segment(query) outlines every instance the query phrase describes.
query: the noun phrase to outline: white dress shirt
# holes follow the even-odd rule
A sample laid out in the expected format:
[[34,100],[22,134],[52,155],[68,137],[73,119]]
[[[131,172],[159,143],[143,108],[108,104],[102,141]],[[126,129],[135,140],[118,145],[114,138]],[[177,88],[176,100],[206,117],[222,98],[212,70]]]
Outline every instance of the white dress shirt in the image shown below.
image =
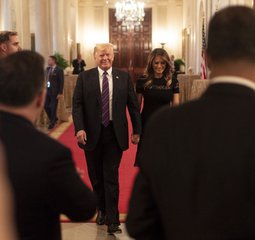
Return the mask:
[[50,75],[53,73],[56,66],[56,65],[52,66],[47,66],[49,67],[47,72],[46,73],[47,88],[49,88],[51,86],[50,79]]
[[254,90],[255,92],[255,83],[248,79],[235,76],[229,76],[224,75],[220,76],[213,78],[210,80],[210,84],[222,83],[237,84],[245,86]]
[[[110,121],[114,120],[112,118],[112,107],[113,91],[113,83],[112,68],[111,68],[106,71],[108,73],[107,75],[109,86],[109,115]],[[103,73],[106,72],[98,67],[99,75],[100,90],[102,94],[103,77]]]

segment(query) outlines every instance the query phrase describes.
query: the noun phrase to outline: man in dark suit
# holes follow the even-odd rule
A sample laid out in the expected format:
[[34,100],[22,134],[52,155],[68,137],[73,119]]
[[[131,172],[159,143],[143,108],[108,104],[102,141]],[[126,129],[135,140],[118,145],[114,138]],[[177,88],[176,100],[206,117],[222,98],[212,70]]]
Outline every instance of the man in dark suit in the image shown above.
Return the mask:
[[73,68],[74,68],[72,73],[75,74],[79,74],[79,73],[84,71],[84,67],[86,67],[86,63],[85,62],[82,58],[80,53],[79,53],[76,60],[75,58],[72,62],[72,64]]
[[77,139],[80,146],[85,149],[85,153],[90,180],[94,191],[97,195],[99,199],[99,203],[97,221],[98,225],[107,224],[109,233],[120,233],[118,205],[119,194],[118,171],[123,151],[128,149],[128,123],[126,113],[126,107],[128,108],[133,127],[132,143],[137,144],[139,141],[139,136],[141,132],[141,121],[138,103],[129,74],[112,67],[114,56],[112,44],[98,44],[95,48],[94,57],[98,67],[84,72],[79,75],[73,98],[73,117]]
[[173,109],[166,108],[157,113],[152,119],[145,131],[144,143],[142,147],[143,154],[140,171],[137,177],[134,187],[127,219],[127,228],[130,235],[137,240],[143,239],[195,240],[199,239],[208,240],[236,240],[255,239],[255,149],[254,145],[255,139],[255,32],[250,30],[255,28],[255,12],[251,8],[235,6],[218,11],[212,19],[209,26],[207,55],[209,67],[211,71],[211,84],[208,89],[200,99]]
[[14,227],[13,212],[13,206],[11,190],[8,179],[7,180],[6,167],[6,160],[4,154],[4,150],[0,141],[0,190],[1,188],[0,195],[0,239],[3,239],[16,240],[16,232]]
[[46,70],[47,88],[47,92],[45,104],[45,108],[44,108],[50,121],[50,123],[48,129],[52,129],[54,128],[57,121],[57,109],[58,101],[63,95],[64,75],[63,69],[57,66],[57,60],[55,56],[50,56],[48,60],[48,66]]
[[21,51],[5,58],[0,61],[0,137],[5,149],[8,174],[13,192],[15,212],[15,218],[17,226],[19,240],[61,240],[60,225],[60,214],[64,214],[74,221],[84,221],[90,219],[94,215],[96,208],[96,200],[94,195],[84,184],[77,173],[72,158],[71,153],[68,149],[46,135],[35,129],[34,124],[43,109],[46,92],[44,74],[44,62],[42,57],[36,53],[29,51]]

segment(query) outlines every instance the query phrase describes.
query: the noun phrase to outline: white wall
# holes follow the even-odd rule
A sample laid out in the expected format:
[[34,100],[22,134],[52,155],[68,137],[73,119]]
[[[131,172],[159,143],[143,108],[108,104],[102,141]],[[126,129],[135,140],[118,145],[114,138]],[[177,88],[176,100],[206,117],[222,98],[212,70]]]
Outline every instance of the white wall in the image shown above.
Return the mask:
[[182,55],[182,30],[183,20],[182,16],[183,6],[178,1],[172,0],[167,1],[162,1],[161,4],[151,4],[150,6],[153,12],[152,17],[152,48],[161,47],[161,43],[165,43],[165,48],[170,54],[174,54],[176,58],[180,58]]
[[198,74],[200,73],[201,53],[201,42],[202,38],[201,34],[202,24],[202,16],[204,13],[205,21],[205,29],[207,32],[207,27],[210,19],[217,10],[221,9],[230,5],[244,5],[252,7],[253,0],[183,0],[183,29],[188,29],[189,33],[190,33],[187,45],[188,45],[187,51],[184,53],[185,57],[186,65],[186,71],[188,67],[192,67],[194,73]]
[[[43,0],[46,2],[45,9],[39,9],[38,14],[41,11],[45,13],[48,18],[44,21],[50,23],[45,26],[48,36],[39,36],[39,40],[43,42],[49,42],[47,52],[52,53],[58,50],[69,61],[76,56],[76,44],[80,42],[81,48],[81,52],[87,64],[87,68],[94,67],[93,50],[96,43],[109,41],[109,31],[108,12],[109,8],[114,8],[115,1],[110,1],[108,6],[104,0]],[[209,20],[216,10],[230,5],[237,4],[252,6],[252,0],[152,0],[148,1],[144,0],[147,7],[152,8],[152,48],[161,47],[160,42],[166,43],[165,48],[170,54],[174,54],[178,58],[184,56],[186,63],[186,70],[190,65],[195,73],[199,73],[200,69],[201,55],[201,21],[203,12],[205,16],[206,28]],[[33,1],[43,1],[41,0],[0,0],[0,15],[1,19],[0,24],[1,30],[15,30],[19,32],[22,48],[30,48],[30,34],[35,32],[36,28],[35,24],[38,17],[34,13]],[[183,31],[186,32],[186,44],[183,45]],[[56,4],[62,8],[54,7]],[[186,47],[184,53],[182,46]],[[38,42],[38,35],[36,37]]]
[[95,66],[93,55],[94,46],[97,43],[109,42],[108,18],[108,6],[103,3],[98,3],[96,4],[92,1],[85,1],[87,2],[80,3],[79,6],[78,30],[77,33],[77,42],[81,44],[81,53],[87,64],[87,69],[91,68]]
[[[61,54],[71,63],[72,58],[76,58],[76,30],[77,32],[76,24],[78,16],[78,0],[44,0],[43,7],[37,9],[39,3],[42,3],[42,0],[21,0],[24,1],[29,1],[30,33],[34,33],[38,32],[38,27],[43,27],[45,34],[43,37],[39,34],[35,35],[35,39],[37,43],[43,46],[44,44],[45,51],[41,52],[47,60],[49,55],[59,52]],[[39,16],[43,18],[44,24],[38,23]]]
[[[87,64],[87,68],[91,68],[95,66],[93,56],[93,49],[96,43],[109,41],[109,19],[108,12],[109,8],[114,8],[114,1],[109,1],[108,5],[103,1],[91,1],[85,0],[79,2],[79,12],[77,36],[77,42],[81,44],[81,52]],[[176,57],[181,57],[182,53],[182,28],[183,24],[182,20],[182,1],[178,0],[155,0],[148,3],[145,0],[145,7],[152,8],[152,48],[161,47],[160,43],[162,42],[166,43],[164,48],[171,54],[175,54]]]

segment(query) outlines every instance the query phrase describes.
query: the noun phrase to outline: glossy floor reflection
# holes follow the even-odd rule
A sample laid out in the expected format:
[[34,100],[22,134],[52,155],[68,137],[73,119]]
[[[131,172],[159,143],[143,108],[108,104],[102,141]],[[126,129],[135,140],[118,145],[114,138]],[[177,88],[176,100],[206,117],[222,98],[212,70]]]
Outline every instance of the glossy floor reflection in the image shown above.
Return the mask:
[[125,226],[124,224],[121,224],[122,234],[110,235],[107,232],[107,227],[105,226],[98,226],[94,223],[63,223],[62,226],[62,239],[65,240],[131,240],[126,231]]

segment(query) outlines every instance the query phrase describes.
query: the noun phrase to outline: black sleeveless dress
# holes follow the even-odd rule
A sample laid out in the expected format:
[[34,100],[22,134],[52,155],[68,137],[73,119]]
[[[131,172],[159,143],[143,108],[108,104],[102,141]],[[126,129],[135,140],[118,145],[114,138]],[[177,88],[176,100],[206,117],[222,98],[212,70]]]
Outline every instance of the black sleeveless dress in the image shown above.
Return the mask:
[[[170,106],[170,102],[174,101],[173,100],[173,95],[177,93],[179,93],[179,84],[177,78],[173,78],[171,83],[168,87],[166,84],[166,81],[164,77],[160,78],[153,78],[153,79],[149,81],[146,78],[142,77],[137,80],[136,87],[136,93],[139,93],[143,95],[143,107],[141,115],[142,119],[142,125],[143,131],[146,126],[146,124],[150,118],[153,114],[154,113],[162,107],[168,105]],[[139,144],[138,145],[136,157],[135,166],[139,166],[139,160],[141,156],[140,146],[143,138],[141,135],[141,139]]]

